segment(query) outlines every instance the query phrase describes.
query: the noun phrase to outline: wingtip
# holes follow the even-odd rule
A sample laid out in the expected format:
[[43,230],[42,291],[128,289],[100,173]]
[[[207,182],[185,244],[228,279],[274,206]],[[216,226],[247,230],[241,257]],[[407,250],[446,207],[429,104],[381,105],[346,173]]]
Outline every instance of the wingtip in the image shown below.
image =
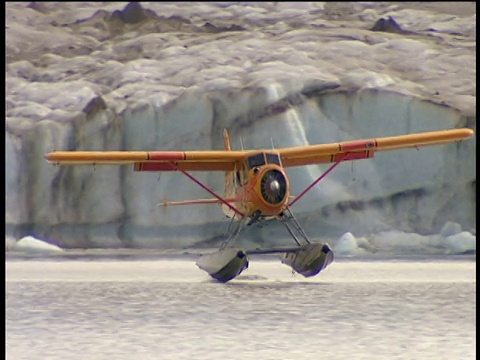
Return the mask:
[[461,140],[466,139],[472,137],[475,133],[475,131],[473,129],[469,128],[455,128],[457,129],[446,130],[446,131],[451,133],[453,136],[457,137],[457,140]]
[[475,131],[473,129],[469,128],[463,128],[458,130],[462,133],[461,134],[462,139],[459,140],[466,139],[467,139],[475,135]]

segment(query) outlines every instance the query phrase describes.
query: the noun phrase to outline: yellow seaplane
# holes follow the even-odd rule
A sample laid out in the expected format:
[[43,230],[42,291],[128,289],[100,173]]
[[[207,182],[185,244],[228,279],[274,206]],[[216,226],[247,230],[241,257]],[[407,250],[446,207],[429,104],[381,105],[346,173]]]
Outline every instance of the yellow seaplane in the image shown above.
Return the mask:
[[[45,159],[50,163],[57,165],[133,165],[134,171],[148,172],[175,171],[182,173],[213,196],[213,198],[174,202],[164,202],[163,206],[203,204],[220,204],[224,213],[231,219],[226,234],[226,238],[217,252],[201,256],[197,261],[197,266],[219,282],[226,282],[232,280],[248,267],[250,254],[266,254],[279,253],[282,263],[288,265],[296,272],[306,277],[315,276],[333,261],[334,255],[328,243],[312,243],[290,209],[302,198],[306,193],[342,162],[373,158],[376,152],[445,144],[466,139],[474,135],[474,130],[467,128],[460,128],[403,135],[314,145],[273,149],[241,150],[232,150],[228,131],[224,129],[224,150],[198,151],[57,151],[46,154]],[[235,246],[235,242],[244,226],[271,219],[277,219],[284,225],[296,244],[288,248],[259,249],[245,250]],[[290,194],[290,182],[285,170],[289,167],[328,163],[332,165],[296,197]],[[225,194],[221,196],[194,177],[191,173],[197,171],[224,171],[225,181]]]

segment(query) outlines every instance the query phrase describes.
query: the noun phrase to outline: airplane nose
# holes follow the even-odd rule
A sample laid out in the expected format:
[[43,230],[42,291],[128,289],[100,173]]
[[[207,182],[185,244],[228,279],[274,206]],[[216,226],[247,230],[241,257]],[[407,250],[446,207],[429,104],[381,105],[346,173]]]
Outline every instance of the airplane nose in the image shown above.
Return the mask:
[[261,179],[260,190],[262,198],[268,203],[274,205],[280,204],[285,198],[287,193],[287,184],[285,175],[281,172],[275,169],[271,169],[266,172]]

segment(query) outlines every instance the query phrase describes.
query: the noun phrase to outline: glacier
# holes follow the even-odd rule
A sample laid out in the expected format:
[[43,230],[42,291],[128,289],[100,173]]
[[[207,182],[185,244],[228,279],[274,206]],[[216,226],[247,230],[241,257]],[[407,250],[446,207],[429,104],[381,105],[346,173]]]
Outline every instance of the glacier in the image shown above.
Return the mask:
[[[179,173],[135,173],[130,167],[55,167],[46,163],[42,155],[53,150],[160,150],[223,149],[222,129],[229,128],[234,149],[298,146],[460,127],[476,128],[476,25],[475,4],[410,3],[250,2],[242,3],[224,2],[200,3],[152,2],[130,3],[106,2],[56,3],[42,2],[20,3],[6,3],[6,250],[14,249],[15,243],[29,236],[62,248],[183,248],[209,246],[221,239],[228,225],[218,206],[206,205],[164,209],[158,206],[166,194],[170,200],[204,198],[209,195]],[[476,137],[459,143],[375,154],[374,159],[341,164],[292,209],[312,240],[329,240],[341,253],[352,254],[393,249],[397,251],[460,253],[476,249]],[[271,223],[246,229],[241,240],[248,245],[292,244],[282,224]],[[325,165],[289,169],[293,194],[298,194],[327,169]],[[205,184],[221,193],[223,189],[223,173],[196,173]]]

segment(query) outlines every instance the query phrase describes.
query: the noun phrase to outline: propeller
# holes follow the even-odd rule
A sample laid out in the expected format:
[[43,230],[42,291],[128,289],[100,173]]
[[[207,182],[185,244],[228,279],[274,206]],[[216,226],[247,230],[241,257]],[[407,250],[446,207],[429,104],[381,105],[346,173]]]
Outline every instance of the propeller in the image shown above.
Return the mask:
[[286,181],[285,177],[282,172],[273,169],[266,172],[262,178],[260,187],[262,196],[267,202],[274,205],[279,203],[285,198],[286,192]]

